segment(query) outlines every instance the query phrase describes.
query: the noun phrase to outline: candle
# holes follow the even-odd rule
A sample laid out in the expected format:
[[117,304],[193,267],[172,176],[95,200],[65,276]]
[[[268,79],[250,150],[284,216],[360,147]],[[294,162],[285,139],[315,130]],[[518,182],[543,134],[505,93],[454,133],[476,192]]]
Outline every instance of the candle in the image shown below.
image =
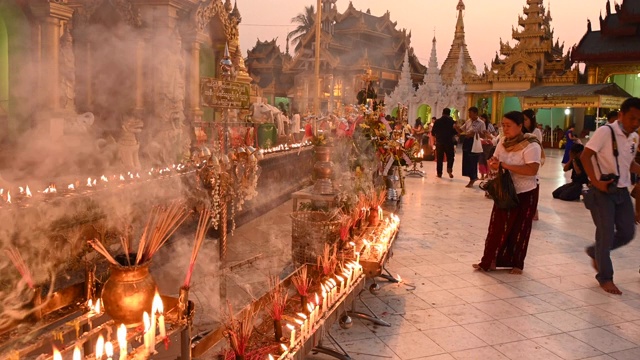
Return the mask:
[[378,213],[379,219],[383,219],[383,212],[380,206],[378,206]]
[[163,312],[163,304],[161,299],[158,293],[157,292],[154,298],[153,305],[156,310],[158,313],[158,318],[157,318],[160,335],[161,339],[167,338],[166,337],[166,333],[165,322]]
[[323,285],[322,288],[322,296],[323,300],[322,305],[322,311],[327,311],[327,294],[325,289]]
[[360,253],[358,252],[356,252],[356,263],[359,263],[360,261]]
[[117,331],[117,337],[120,351],[119,355],[119,359],[122,360],[126,360],[127,356],[127,332],[126,328],[124,324],[121,324]]
[[82,356],[81,352],[78,346],[77,345],[74,347],[73,356],[73,360],[81,360]]
[[105,351],[107,358],[107,360],[112,360],[113,354],[113,346],[111,342],[106,342],[105,347]]
[[53,360],[62,360],[62,356],[61,354],[58,350],[54,345],[52,345],[53,349]]
[[151,345],[149,344],[151,343],[150,338],[150,330],[151,326],[149,314],[145,311],[143,314],[144,332],[143,338],[144,340],[144,348],[147,353],[149,353]]
[[307,309],[309,313],[309,322],[312,328],[314,321],[313,310],[313,306],[312,303],[307,303]]
[[294,326],[290,324],[286,324],[287,328],[289,328],[290,332],[290,343],[289,347],[293,349],[295,344],[295,339],[296,331]]
[[343,291],[344,293],[344,279],[343,277],[338,275],[338,276],[335,277],[339,280],[340,284],[340,288],[339,292],[341,295]]
[[103,356],[104,350],[104,339],[102,335],[101,334],[98,338],[95,349],[95,354],[96,360],[101,360]]
[[285,359],[288,354],[288,349],[285,344],[280,344],[281,348],[282,348],[283,352],[279,358],[277,359]]
[[308,333],[308,325],[307,316],[303,313],[298,313],[298,316],[300,316],[303,322],[303,326],[301,328],[301,334],[302,336],[306,336]]
[[299,325],[300,325],[300,336],[301,342],[303,341],[304,337],[304,322],[302,320],[298,319],[294,319],[295,322]]
[[274,360],[273,356],[270,354],[268,356],[268,360]]
[[355,259],[356,253],[356,246],[355,242],[350,242],[349,244],[352,246],[353,250],[353,256]]

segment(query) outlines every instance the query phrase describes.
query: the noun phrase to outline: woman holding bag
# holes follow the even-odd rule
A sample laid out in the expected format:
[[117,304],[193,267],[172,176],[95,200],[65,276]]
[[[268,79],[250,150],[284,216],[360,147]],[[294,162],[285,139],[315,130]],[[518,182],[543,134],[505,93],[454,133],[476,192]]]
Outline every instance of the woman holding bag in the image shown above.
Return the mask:
[[472,107],[468,109],[469,118],[462,127],[456,127],[458,133],[465,136],[462,147],[463,152],[462,167],[462,176],[466,176],[470,179],[466,187],[471,188],[478,178],[478,159],[479,155],[482,151],[481,139],[486,131],[485,123],[478,117],[478,107]]
[[543,154],[541,145],[535,135],[523,133],[524,115],[520,112],[514,111],[505,114],[501,124],[505,137],[500,139],[493,157],[488,162],[490,168],[497,171],[500,167],[509,171],[518,199],[518,205],[509,209],[502,209],[494,204],[490,220],[483,256],[481,262],[473,265],[474,268],[487,271],[500,267],[512,268],[511,274],[522,274],[534,215],[537,207],[539,192],[537,177]]

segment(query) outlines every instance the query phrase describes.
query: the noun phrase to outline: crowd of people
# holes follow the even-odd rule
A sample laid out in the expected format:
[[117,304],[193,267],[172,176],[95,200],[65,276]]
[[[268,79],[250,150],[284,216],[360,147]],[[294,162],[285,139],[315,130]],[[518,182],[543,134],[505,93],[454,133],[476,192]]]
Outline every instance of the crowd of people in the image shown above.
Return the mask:
[[[468,120],[460,125],[453,120],[450,109],[444,109],[440,118],[433,120],[423,135],[429,138],[435,149],[436,174],[439,179],[443,176],[445,160],[447,173],[450,178],[454,177],[453,168],[457,140],[462,139],[462,176],[470,178],[466,187],[473,187],[477,180],[493,179],[500,169],[508,172],[517,196],[516,205],[505,209],[494,202],[482,257],[473,267],[482,271],[490,271],[500,268],[508,268],[512,274],[521,274],[524,268],[526,255],[533,222],[538,216],[537,208],[540,191],[538,173],[545,160],[541,131],[534,110],[514,111],[505,114],[500,123],[500,132],[475,106],[468,109]],[[640,182],[635,174],[640,174],[638,147],[640,122],[640,98],[629,98],[622,104],[619,112],[611,112],[608,116],[608,123],[595,131],[587,143],[583,145],[571,126],[565,134],[565,152],[561,163],[565,172],[571,171],[571,181],[555,190],[551,195],[556,199],[574,201],[582,199],[589,210],[596,228],[595,244],[585,249],[596,272],[596,279],[604,291],[614,294],[622,294],[613,281],[613,268],[610,252],[629,243],[635,235],[635,224],[640,223]],[[634,208],[632,197],[636,199]]]

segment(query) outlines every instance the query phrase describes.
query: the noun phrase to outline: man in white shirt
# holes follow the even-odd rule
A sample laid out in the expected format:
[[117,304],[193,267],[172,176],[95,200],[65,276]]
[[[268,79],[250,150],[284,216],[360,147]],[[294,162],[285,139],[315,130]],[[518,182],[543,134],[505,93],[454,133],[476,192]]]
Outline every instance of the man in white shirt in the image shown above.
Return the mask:
[[629,98],[621,104],[620,116],[618,120],[613,123],[600,127],[593,135],[587,144],[581,157],[584,168],[591,182],[592,186],[584,201],[591,213],[596,228],[595,245],[591,246],[586,249],[587,254],[593,259],[597,273],[596,278],[604,290],[609,293],[618,294],[622,293],[613,282],[613,267],[610,255],[610,251],[625,245],[633,239],[635,232],[634,208],[627,188],[632,185],[630,176],[631,172],[640,174],[640,165],[634,160],[638,145],[639,138],[636,132],[640,125],[640,98]]

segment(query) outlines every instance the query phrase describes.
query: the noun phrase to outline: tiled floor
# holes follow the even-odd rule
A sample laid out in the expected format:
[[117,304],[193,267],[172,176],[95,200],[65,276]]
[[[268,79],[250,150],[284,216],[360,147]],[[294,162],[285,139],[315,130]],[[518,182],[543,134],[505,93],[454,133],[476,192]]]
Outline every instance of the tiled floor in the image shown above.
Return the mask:
[[[459,176],[461,155],[456,156],[455,179],[436,179],[434,163],[424,163],[428,176],[423,179],[408,178],[406,184],[408,189],[401,208],[401,230],[389,268],[393,274],[400,274],[406,284],[385,284],[377,297],[367,294],[366,301],[383,318],[391,323],[392,327],[380,327],[355,319],[352,329],[343,330],[336,326],[332,332],[353,359],[430,359],[434,360],[457,359],[597,359],[640,360],[640,241],[635,241],[614,253],[615,280],[624,292],[622,296],[608,295],[598,288],[593,271],[583,249],[593,241],[594,228],[590,216],[581,203],[552,200],[550,192],[565,181],[560,164],[560,151],[547,151],[547,163],[541,169],[540,221],[534,224],[523,276],[518,276],[499,271],[486,274],[473,271],[470,264],[479,260],[482,252],[492,204],[478,188],[465,189],[466,179]],[[308,360],[330,359],[323,355],[309,355]]]

